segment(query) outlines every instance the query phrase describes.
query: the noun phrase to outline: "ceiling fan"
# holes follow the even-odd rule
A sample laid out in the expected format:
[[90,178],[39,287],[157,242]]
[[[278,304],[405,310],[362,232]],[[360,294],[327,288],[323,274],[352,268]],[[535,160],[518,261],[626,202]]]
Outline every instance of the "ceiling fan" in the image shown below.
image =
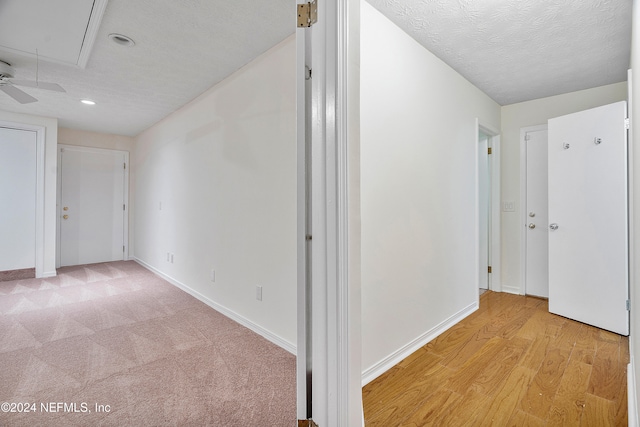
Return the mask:
[[39,82],[36,75],[36,81],[24,80],[18,80],[13,78],[13,69],[10,64],[4,61],[0,60],[0,90],[11,97],[18,102],[22,104],[37,102],[38,100],[15,86],[19,86],[30,87],[54,91],[61,92],[66,92],[60,85],[53,83]]

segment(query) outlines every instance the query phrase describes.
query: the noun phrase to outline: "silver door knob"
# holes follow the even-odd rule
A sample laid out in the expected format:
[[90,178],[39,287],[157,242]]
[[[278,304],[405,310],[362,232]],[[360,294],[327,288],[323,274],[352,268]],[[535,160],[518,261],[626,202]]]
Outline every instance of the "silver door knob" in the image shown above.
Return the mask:
[[534,223],[530,223],[528,226],[529,229],[534,229],[536,227]]
[[550,229],[555,231],[556,230],[559,228],[558,224],[554,223],[551,223],[549,227]]

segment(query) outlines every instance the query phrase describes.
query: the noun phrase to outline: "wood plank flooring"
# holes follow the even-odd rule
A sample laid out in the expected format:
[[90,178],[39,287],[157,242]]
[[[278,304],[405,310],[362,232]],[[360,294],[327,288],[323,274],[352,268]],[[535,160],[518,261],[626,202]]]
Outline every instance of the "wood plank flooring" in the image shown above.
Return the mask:
[[480,309],[423,347],[362,389],[366,426],[385,426],[627,426],[627,396],[626,369],[629,362],[629,347],[628,338],[549,313],[547,300],[503,293],[486,292],[480,298]]

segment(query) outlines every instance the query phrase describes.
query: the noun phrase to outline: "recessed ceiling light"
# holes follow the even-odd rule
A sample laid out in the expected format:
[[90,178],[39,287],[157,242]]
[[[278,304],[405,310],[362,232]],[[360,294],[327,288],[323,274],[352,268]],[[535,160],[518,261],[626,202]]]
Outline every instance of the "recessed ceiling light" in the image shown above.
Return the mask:
[[135,43],[130,37],[120,34],[116,33],[112,33],[108,35],[109,39],[116,43],[120,45],[129,47],[135,45]]
[[93,101],[85,99],[81,100],[81,103],[88,105],[93,105],[97,104]]

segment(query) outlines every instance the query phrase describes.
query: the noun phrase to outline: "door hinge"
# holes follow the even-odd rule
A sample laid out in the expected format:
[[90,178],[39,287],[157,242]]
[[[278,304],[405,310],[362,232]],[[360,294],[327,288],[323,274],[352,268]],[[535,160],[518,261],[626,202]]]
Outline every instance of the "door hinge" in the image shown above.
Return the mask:
[[524,139],[525,141],[529,141],[530,137],[528,133],[526,133]]
[[488,273],[492,273],[492,266],[488,266]]
[[490,147],[488,147],[488,155],[491,155],[492,153],[492,148]]
[[626,300],[626,310],[629,311],[630,311],[630,300]]
[[313,0],[303,4],[297,4],[298,22],[298,27],[302,28],[306,27],[310,27],[317,22],[317,0]]
[[125,252],[125,246],[123,246],[123,252]]
[[123,205],[123,211],[127,210],[126,209],[126,205],[124,203]]
[[625,122],[624,120],[625,125],[625,129],[630,129],[630,120],[629,118],[625,118]]
[[127,170],[126,169],[126,163],[123,163],[123,169]]

